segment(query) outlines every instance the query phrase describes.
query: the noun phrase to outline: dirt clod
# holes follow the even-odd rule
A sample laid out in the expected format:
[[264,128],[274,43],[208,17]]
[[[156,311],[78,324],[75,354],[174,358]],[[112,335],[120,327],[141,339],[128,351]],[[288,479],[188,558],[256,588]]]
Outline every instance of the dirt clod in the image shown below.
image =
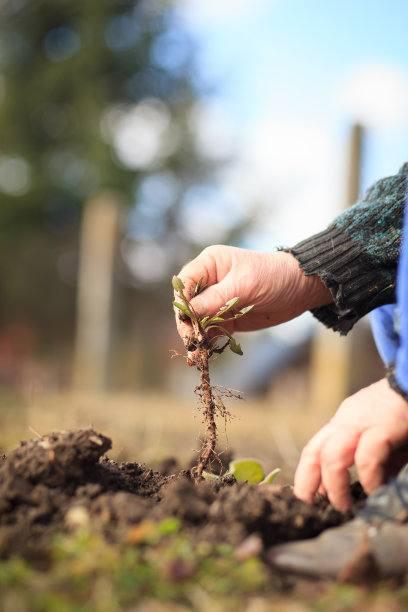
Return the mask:
[[[115,537],[115,528],[129,530],[147,520],[157,521],[176,516],[181,522],[182,528],[197,542],[225,543],[238,547],[252,535],[266,548],[276,543],[311,537],[350,518],[352,513],[343,514],[337,511],[323,498],[312,508],[294,497],[291,487],[261,486],[237,483],[234,477],[225,476],[215,481],[203,481],[195,484],[188,469],[176,472],[174,463],[165,470],[168,476],[136,462],[117,463],[104,456],[111,446],[111,440],[91,429],[55,433],[22,444],[0,463],[0,555],[5,556],[13,554],[21,555],[36,561],[45,559],[52,534],[87,524],[110,525],[109,537]],[[172,573],[183,575],[194,569],[176,566],[167,569]]]

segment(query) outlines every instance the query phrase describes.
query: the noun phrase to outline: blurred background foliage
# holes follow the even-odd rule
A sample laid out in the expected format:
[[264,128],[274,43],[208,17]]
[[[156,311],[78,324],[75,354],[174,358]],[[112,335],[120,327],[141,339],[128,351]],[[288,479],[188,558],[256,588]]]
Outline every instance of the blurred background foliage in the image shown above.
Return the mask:
[[[110,382],[114,387],[158,386],[168,359],[169,336],[174,338],[169,277],[203,246],[199,218],[206,192],[211,189],[212,162],[204,156],[195,138],[194,121],[197,100],[206,92],[195,64],[195,45],[176,17],[171,3],[162,0],[1,0],[0,39],[0,276],[0,382],[7,384],[40,378],[43,384],[59,387],[70,385],[75,323],[80,218],[86,201],[101,189],[114,190],[126,202],[121,213],[121,237],[115,264],[115,294]],[[242,220],[229,218],[228,232],[238,228]]]
[[[408,79],[404,22],[379,1],[352,2],[237,0],[0,0],[0,438],[0,448],[26,435],[27,426],[39,432],[93,424],[109,434],[114,429],[124,449],[138,449],[148,461],[168,448],[182,450],[188,432],[196,448],[196,424],[191,418],[198,373],[181,359],[170,359],[169,350],[184,351],[173,320],[171,276],[208,244],[221,242],[267,251],[276,244],[290,245],[324,227],[346,205],[350,127],[359,123],[363,128],[360,190],[396,170],[405,157],[408,128]],[[302,443],[327,420],[346,394],[384,374],[367,329],[352,342],[320,329],[321,339],[309,312],[295,321],[242,337],[244,359],[228,354],[213,363],[212,382],[243,391],[250,400],[249,418],[229,424],[234,447],[245,457],[256,450],[270,468],[287,465],[293,471]],[[98,300],[97,275],[83,275],[84,250],[83,227],[92,203],[107,199],[118,205],[119,226],[112,266],[109,309]],[[100,385],[80,389],[76,382],[85,366],[97,362]],[[95,329],[102,338],[105,325],[108,350],[98,359],[98,341],[92,345]],[[88,284],[90,291],[84,302],[93,307],[81,316],[81,286]],[[91,348],[83,362],[78,358],[80,339]],[[275,464],[271,457],[271,439],[282,457]],[[100,390],[122,392],[128,399],[119,402],[120,392],[100,397]],[[399,15],[407,11],[404,0],[397,0]],[[98,391],[88,406],[88,391]]]
[[[0,386],[22,390],[68,390],[82,366],[77,358],[79,337],[78,290],[82,258],[81,226],[90,202],[105,194],[120,206],[119,229],[113,267],[112,302],[109,306],[109,351],[104,388],[129,391],[151,389],[192,393],[197,373],[169,355],[169,349],[182,350],[173,319],[170,277],[207,244],[220,242],[267,250],[275,244],[290,244],[323,227],[344,206],[345,152],[350,126],[358,120],[378,142],[386,163],[401,155],[399,141],[406,147],[408,81],[392,65],[366,62],[374,44],[361,13],[349,1],[341,9],[342,23],[333,22],[333,7],[319,0],[307,10],[302,2],[237,1],[133,0],[0,0]],[[278,372],[285,393],[296,388],[304,402],[314,323],[308,313],[300,320],[243,339],[244,359],[227,355],[215,363],[215,381],[254,394],[267,393]],[[391,170],[371,163],[373,144],[363,148],[363,186],[367,167],[376,179]],[[400,23],[390,17],[389,40],[374,43],[380,56],[391,53]],[[347,113],[337,106],[339,89],[356,98]],[[376,4],[372,24],[381,29],[387,11]],[[292,363],[300,382],[286,382],[281,370]],[[350,29],[360,33],[350,54],[344,42]],[[94,320],[104,310],[96,297],[94,304]],[[382,131],[392,118],[398,125]],[[318,22],[319,37],[309,26]],[[97,285],[91,273],[89,289]],[[321,34],[330,32],[330,44]],[[363,69],[364,79],[353,77]],[[320,78],[323,68],[330,79]]]

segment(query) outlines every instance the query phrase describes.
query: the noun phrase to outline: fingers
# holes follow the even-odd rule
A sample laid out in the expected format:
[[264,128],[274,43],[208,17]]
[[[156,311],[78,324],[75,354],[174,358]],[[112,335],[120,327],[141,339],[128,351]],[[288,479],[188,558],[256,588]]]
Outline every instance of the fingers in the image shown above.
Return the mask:
[[352,501],[350,495],[348,468],[355,464],[362,487],[369,494],[384,483],[385,475],[385,468],[392,452],[391,444],[383,429],[379,427],[365,429],[360,435],[357,430],[341,427],[336,431],[333,425],[329,424],[319,432],[306,446],[303,452],[296,472],[294,494],[307,503],[312,503],[316,492],[326,494],[333,505],[340,510],[344,511],[351,507]]
[[[235,297],[234,290],[234,284],[229,273],[231,269],[233,253],[241,250],[221,245],[216,245],[204,249],[199,256],[184,266],[178,276],[183,283],[185,296],[189,301],[192,308],[199,318],[206,315],[213,316],[231,297]],[[193,330],[190,320],[175,307],[177,330],[189,352],[188,359],[193,365],[196,360],[196,355],[192,341],[193,335]],[[203,290],[194,297],[195,290],[200,280]],[[208,334],[211,339],[217,334],[216,330],[210,329]],[[232,332],[231,324],[226,323],[225,328]],[[180,301],[176,291],[175,293],[176,301]]]
[[384,482],[385,470],[385,466],[390,456],[391,450],[391,446],[387,437],[385,437],[383,429],[377,427],[365,430],[360,439],[358,447],[355,454],[355,462],[361,484],[364,490],[369,494],[377,488]]
[[198,282],[187,281],[186,287],[190,286],[190,290],[186,295],[190,295],[189,300],[196,313],[200,316],[210,315],[211,316],[220,310],[230,298],[235,296],[231,294],[231,288],[228,278],[214,284],[209,281],[206,283],[203,281],[204,290],[194,297],[191,297]]
[[356,433],[348,429],[340,429],[336,431],[335,426],[331,423],[320,430],[304,448],[295,476],[294,494],[300,499],[308,503],[313,503],[315,492],[327,493],[329,499],[336,508],[344,511],[352,505],[349,490],[349,481],[348,468],[354,463],[354,454],[358,438]]
[[[218,272],[219,263],[222,259],[221,254],[226,250],[222,247],[215,246],[206,249],[197,257],[183,267],[178,276],[183,281],[185,297],[190,301],[192,306],[198,315],[212,314],[217,311],[218,302],[216,294],[208,296],[203,302],[201,294],[194,298],[194,292],[200,280],[203,288],[208,287],[207,291],[211,288],[218,282]],[[187,348],[192,335],[192,327],[190,321],[175,307],[177,329]],[[176,301],[179,301],[179,297],[175,291]]]
[[[226,303],[229,298],[227,291],[228,289],[223,282],[203,290],[203,293],[189,300],[191,305],[198,317],[208,315],[212,316]],[[178,332],[188,350],[193,333],[193,329],[189,318],[185,315],[175,306],[176,321]],[[214,337],[218,332],[214,329],[210,329],[208,333],[209,337]],[[232,332],[231,325],[227,322],[224,327]],[[177,302],[177,293],[174,294]]]
[[324,483],[321,483],[317,491],[317,493],[318,493],[323,496],[327,496],[327,490],[323,484]]
[[330,425],[326,425],[314,436],[304,448],[295,474],[294,483],[294,494],[300,499],[312,505],[315,492],[322,486],[321,479],[321,473],[320,458],[321,450],[330,434],[331,429]]
[[349,509],[352,504],[350,493],[350,486],[348,468],[352,466],[354,462],[354,457],[359,437],[358,430],[349,428],[340,428],[334,432],[326,442],[321,452],[321,466],[322,480],[327,490],[327,494],[330,501],[335,507],[342,511]]
[[406,461],[408,454],[408,403],[392,390],[384,378],[344,400],[331,422],[316,434],[304,449],[296,472],[294,493],[302,500],[312,504],[315,491],[326,492],[332,504],[340,510],[345,510],[351,506],[348,469],[355,463],[362,487],[369,494],[383,484],[387,476],[395,473]]
[[205,249],[194,259],[186,264],[181,270],[178,275],[181,279],[185,287],[186,296],[189,300],[193,298],[194,292],[199,281],[202,279],[202,287],[211,287],[221,280],[219,268],[224,262],[226,249],[222,246],[213,246]]
[[192,334],[192,326],[189,321],[184,319],[181,311],[176,307],[174,308],[177,330],[188,352],[190,348]]

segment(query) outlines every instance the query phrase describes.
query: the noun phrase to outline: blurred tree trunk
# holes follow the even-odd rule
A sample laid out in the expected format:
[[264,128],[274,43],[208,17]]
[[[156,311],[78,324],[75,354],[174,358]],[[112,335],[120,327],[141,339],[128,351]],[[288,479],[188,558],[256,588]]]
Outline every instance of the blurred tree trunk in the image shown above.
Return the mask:
[[118,221],[122,202],[118,195],[113,192],[101,192],[86,204],[82,221],[80,251],[77,306],[77,328],[76,332],[73,383],[74,390],[101,392],[106,390],[111,338],[111,327],[113,296],[114,261],[118,234]]

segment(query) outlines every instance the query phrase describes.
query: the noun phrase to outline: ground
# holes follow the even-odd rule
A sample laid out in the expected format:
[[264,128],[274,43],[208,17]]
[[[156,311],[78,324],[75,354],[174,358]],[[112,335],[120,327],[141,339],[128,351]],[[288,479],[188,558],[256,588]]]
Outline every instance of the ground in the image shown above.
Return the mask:
[[[110,437],[89,426],[45,435],[32,435],[30,440],[7,450],[0,463],[0,610],[7,612],[67,611],[96,612],[123,610],[127,612],[150,612],[200,610],[262,612],[330,609],[334,611],[379,609],[404,610],[408,602],[408,590],[404,585],[380,584],[374,589],[300,580],[277,574],[267,562],[267,551],[273,544],[312,536],[329,527],[350,519],[353,513],[340,514],[322,497],[314,508],[294,499],[290,484],[283,480],[277,485],[259,486],[236,482],[229,474],[217,481],[194,484],[188,470],[189,464],[160,457],[149,465],[112,456]],[[354,489],[356,502],[362,495],[357,485]],[[30,418],[36,413],[30,408]]]

